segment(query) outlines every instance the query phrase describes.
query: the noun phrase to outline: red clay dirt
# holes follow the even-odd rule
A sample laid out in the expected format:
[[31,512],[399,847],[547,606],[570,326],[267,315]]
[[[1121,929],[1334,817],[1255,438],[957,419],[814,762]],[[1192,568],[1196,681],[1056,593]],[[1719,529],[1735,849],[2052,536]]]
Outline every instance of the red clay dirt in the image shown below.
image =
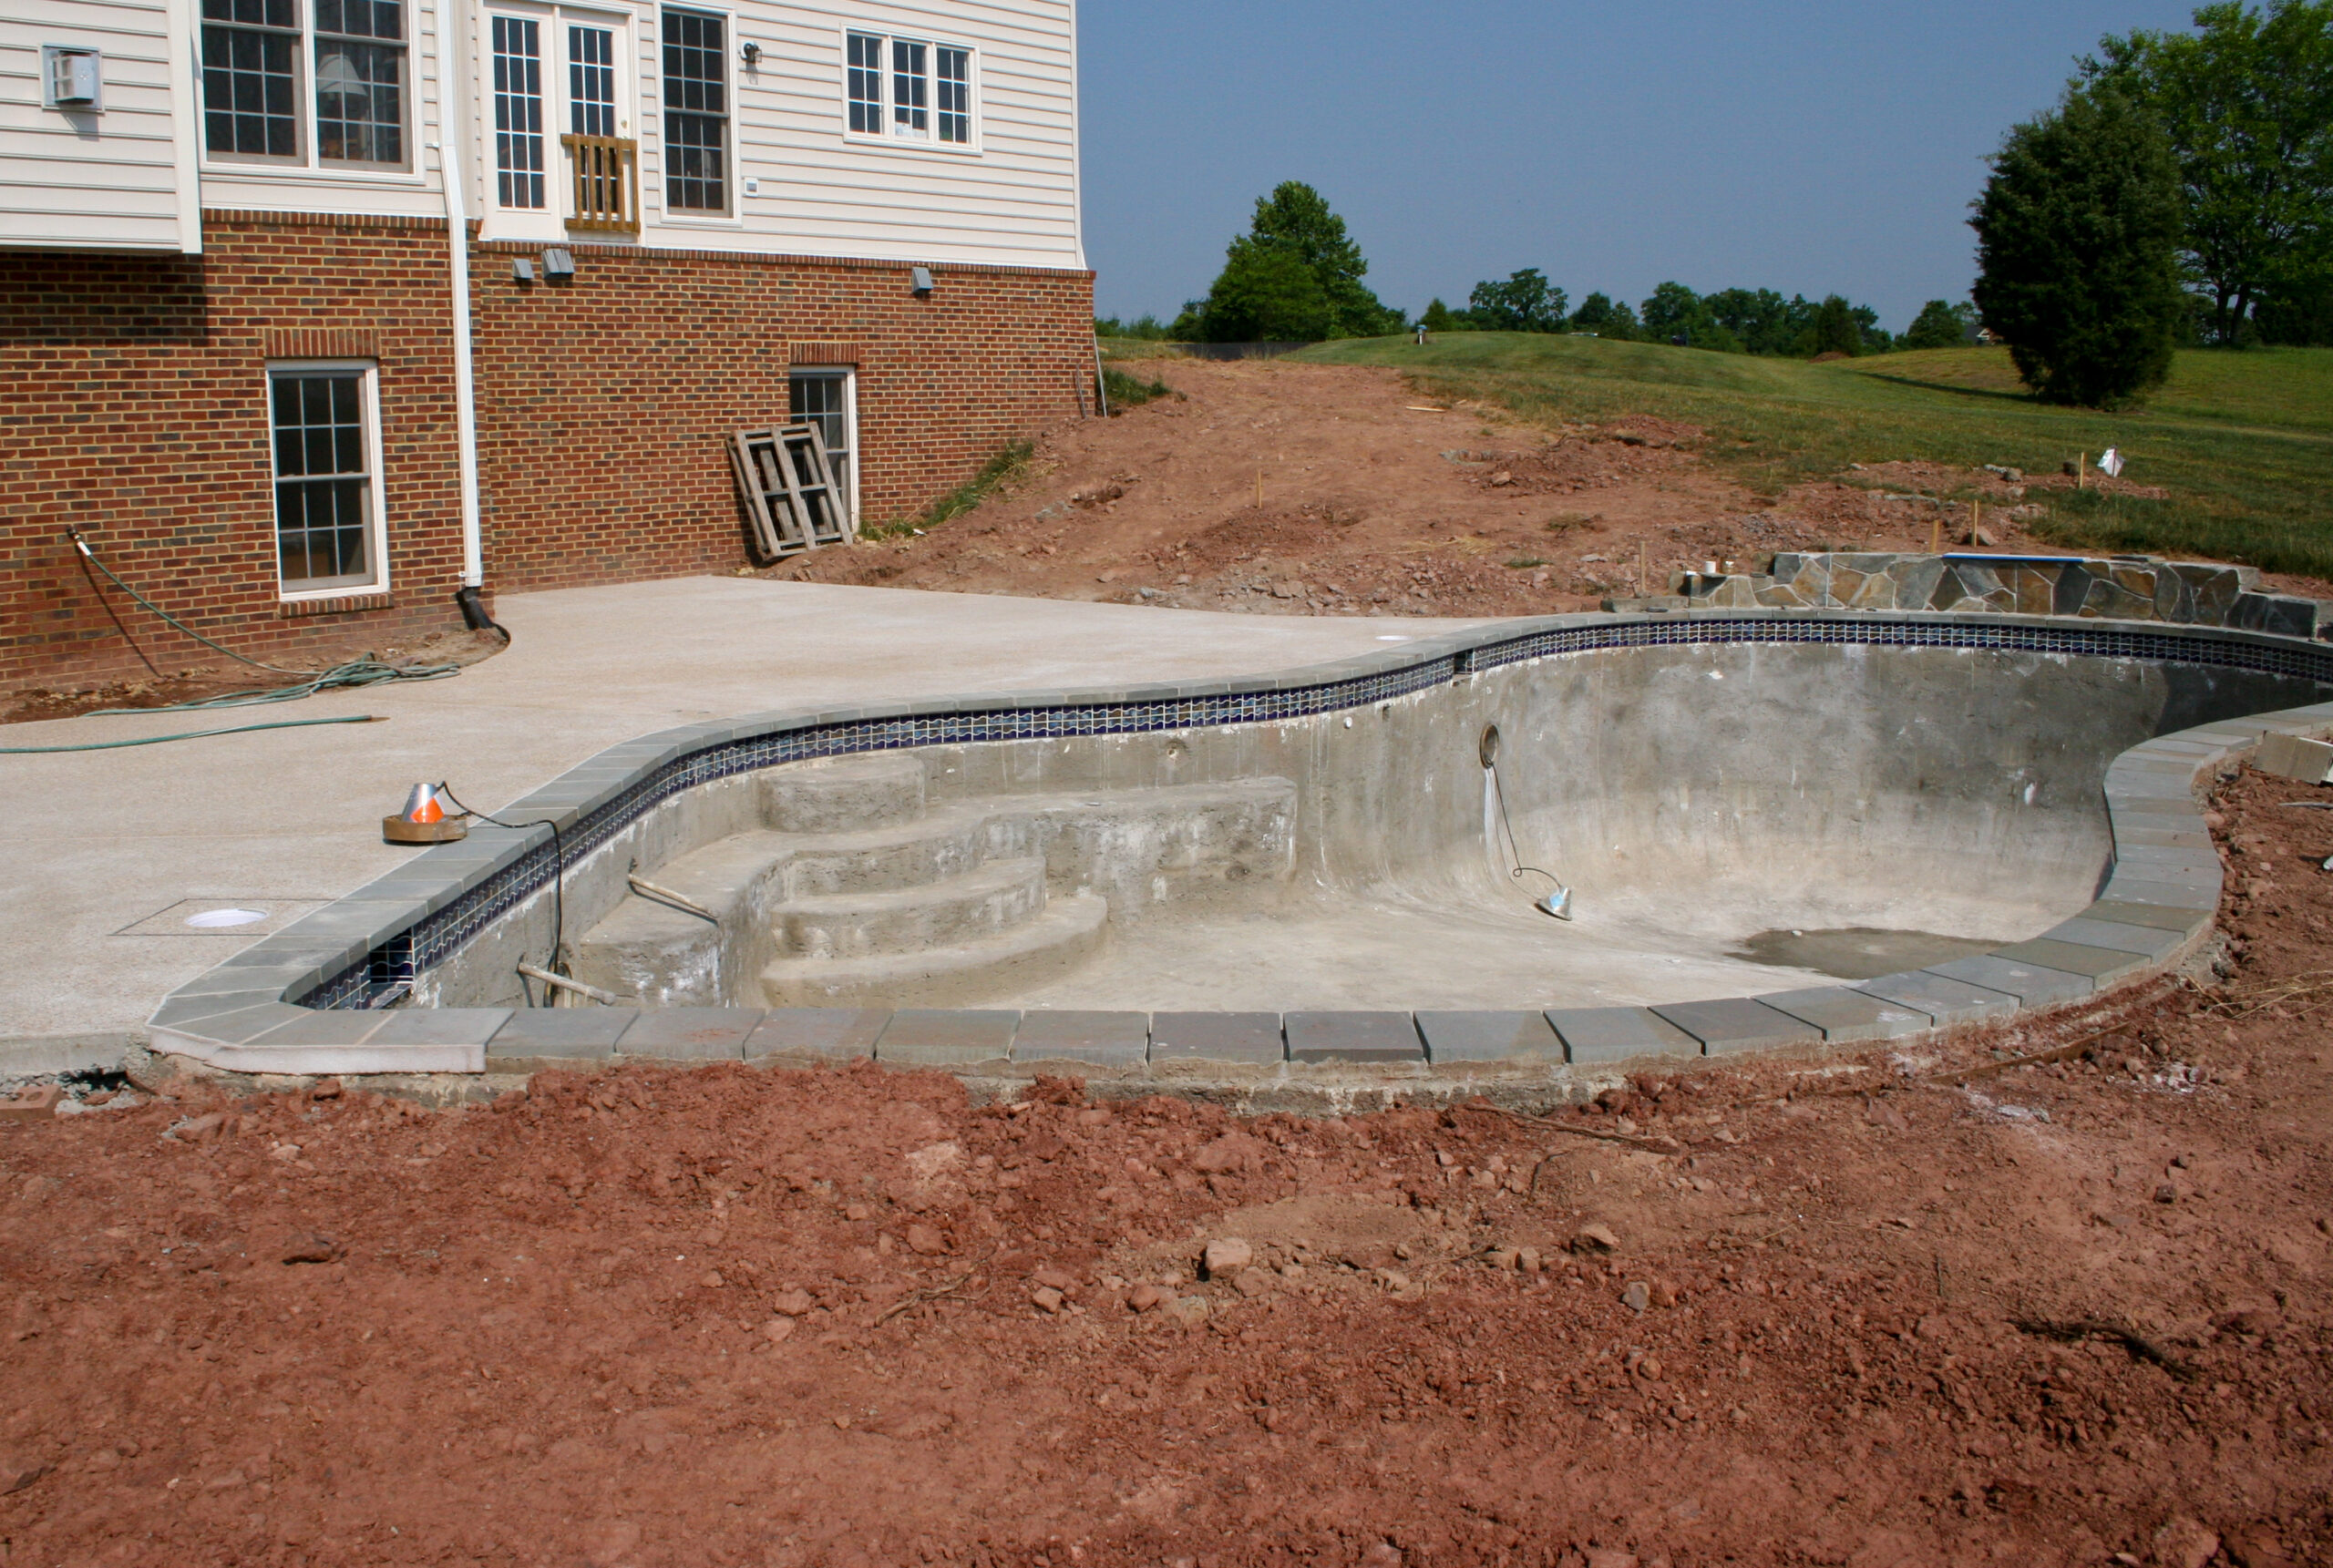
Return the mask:
[[1642,1079],[1543,1121],[1476,1105],[1313,1121],[1156,1099],[1101,1104],[1053,1080],[1015,1104],[971,1105],[955,1080],[872,1069],[549,1074],[494,1107],[438,1113],[355,1091],[212,1102],[84,1094],[77,1115],[0,1115],[0,1283],[13,1372],[0,1415],[0,1561],[9,1564],[2238,1564],[2333,1562],[2333,1342],[2327,1303],[2333,1079],[2324,1020],[2333,999],[2333,820],[2278,803],[2332,792],[2247,775],[2226,790],[2218,821],[2233,869],[2219,968],[1915,1056],[1881,1050]]
[[[1975,495],[1990,551],[2063,553],[2030,534],[2051,490],[2073,485],[2063,476],[2003,477],[1919,462],[1877,464],[1763,501],[1701,456],[1699,428],[1645,416],[1542,429],[1481,403],[1438,405],[1390,370],[1265,362],[1143,361],[1137,368],[1181,395],[1045,433],[1025,474],[977,508],[927,533],[800,557],[763,575],[799,579],[1276,613],[1495,616],[1580,611],[1638,591],[1640,549],[1646,589],[1665,592],[1668,572],[1731,560],[1748,571],[1775,550],[1966,548],[1971,506],[1936,497]],[[2278,590],[2333,595],[2333,586],[2278,579]],[[2159,493],[2093,476],[2090,483],[2137,494]]]

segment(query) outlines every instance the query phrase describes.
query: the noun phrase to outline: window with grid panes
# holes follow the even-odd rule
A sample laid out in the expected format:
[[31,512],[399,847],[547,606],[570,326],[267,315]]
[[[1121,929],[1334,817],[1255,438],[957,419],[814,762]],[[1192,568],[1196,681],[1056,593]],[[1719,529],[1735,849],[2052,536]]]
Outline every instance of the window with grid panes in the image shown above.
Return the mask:
[[675,211],[725,212],[727,209],[726,137],[728,125],[725,24],[722,17],[667,9],[663,19],[663,111],[666,206]]
[[618,134],[613,32],[606,27],[573,24],[568,30],[570,134],[612,137]]
[[970,143],[971,105],[971,56],[969,50],[943,46],[934,48],[939,140],[961,145]]
[[541,210],[546,204],[545,157],[540,26],[535,19],[497,15],[491,18],[493,95],[498,186],[500,203],[504,208]]
[[895,135],[920,138],[929,133],[929,84],[927,75],[927,46],[920,43],[897,39],[892,40],[892,128]]
[[881,135],[883,128],[883,38],[853,33],[848,36],[846,83],[849,129],[857,134]]
[[846,370],[829,371],[795,371],[789,377],[790,412],[792,420],[815,424],[821,433],[838,494],[847,507],[856,499],[851,477],[855,453],[855,416],[851,397],[851,373]]
[[285,591],[372,585],[379,580],[375,539],[374,455],[377,447],[366,384],[370,372],[359,366],[272,368],[270,374],[279,560],[282,585]]
[[844,81],[847,127],[848,134],[939,143],[969,149],[974,135],[973,51],[968,47],[868,33],[847,33]]
[[300,157],[297,63],[302,41],[295,0],[203,0],[200,45],[205,148],[211,157],[293,159]]
[[398,165],[405,163],[405,5],[402,0],[314,0],[317,138],[318,157],[326,161]]

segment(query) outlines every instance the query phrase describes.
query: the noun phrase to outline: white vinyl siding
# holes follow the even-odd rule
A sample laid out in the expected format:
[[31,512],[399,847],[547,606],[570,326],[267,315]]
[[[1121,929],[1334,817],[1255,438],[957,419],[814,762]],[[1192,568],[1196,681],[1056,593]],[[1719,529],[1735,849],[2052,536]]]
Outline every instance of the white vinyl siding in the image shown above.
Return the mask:
[[[200,242],[192,155],[193,98],[190,69],[173,71],[173,62],[190,61],[192,39],[190,0],[51,0],[46,5],[0,8],[0,245],[94,249],[200,251]],[[41,48],[44,44],[94,49],[102,54],[102,111],[51,110],[42,106]]]

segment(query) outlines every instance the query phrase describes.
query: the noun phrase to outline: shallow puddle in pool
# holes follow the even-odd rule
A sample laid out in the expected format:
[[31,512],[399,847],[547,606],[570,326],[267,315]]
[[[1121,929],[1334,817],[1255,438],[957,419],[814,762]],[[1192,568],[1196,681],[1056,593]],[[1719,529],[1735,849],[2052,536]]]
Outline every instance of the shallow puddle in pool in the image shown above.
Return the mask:
[[1808,969],[1845,980],[1864,980],[1989,952],[2002,944],[1997,940],[1955,938],[1922,931],[1855,927],[1825,929],[1770,929],[1748,938],[1729,952],[1731,957],[1767,966]]

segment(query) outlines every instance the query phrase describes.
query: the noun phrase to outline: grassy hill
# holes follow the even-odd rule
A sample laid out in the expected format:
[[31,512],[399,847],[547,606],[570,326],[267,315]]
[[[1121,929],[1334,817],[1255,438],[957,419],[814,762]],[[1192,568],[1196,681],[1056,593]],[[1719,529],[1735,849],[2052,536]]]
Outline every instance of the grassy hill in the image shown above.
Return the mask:
[[1455,333],[1422,348],[1405,338],[1322,344],[1296,357],[1319,363],[1384,365],[1406,371],[1431,395],[1494,401],[1535,422],[1598,421],[1644,414],[1702,426],[1704,456],[1767,497],[1795,482],[1840,475],[1849,464],[1908,459],[2054,472],[2064,463],[2115,446],[2132,461],[2125,478],[2167,489],[2164,501],[2070,493],[2055,496],[2045,535],[2068,546],[2208,557],[2333,579],[2333,349],[2183,353],[2169,384],[2139,411],[2112,414],[2048,407],[2025,397],[2005,349],[1933,350],[1817,364],[1573,337]]

